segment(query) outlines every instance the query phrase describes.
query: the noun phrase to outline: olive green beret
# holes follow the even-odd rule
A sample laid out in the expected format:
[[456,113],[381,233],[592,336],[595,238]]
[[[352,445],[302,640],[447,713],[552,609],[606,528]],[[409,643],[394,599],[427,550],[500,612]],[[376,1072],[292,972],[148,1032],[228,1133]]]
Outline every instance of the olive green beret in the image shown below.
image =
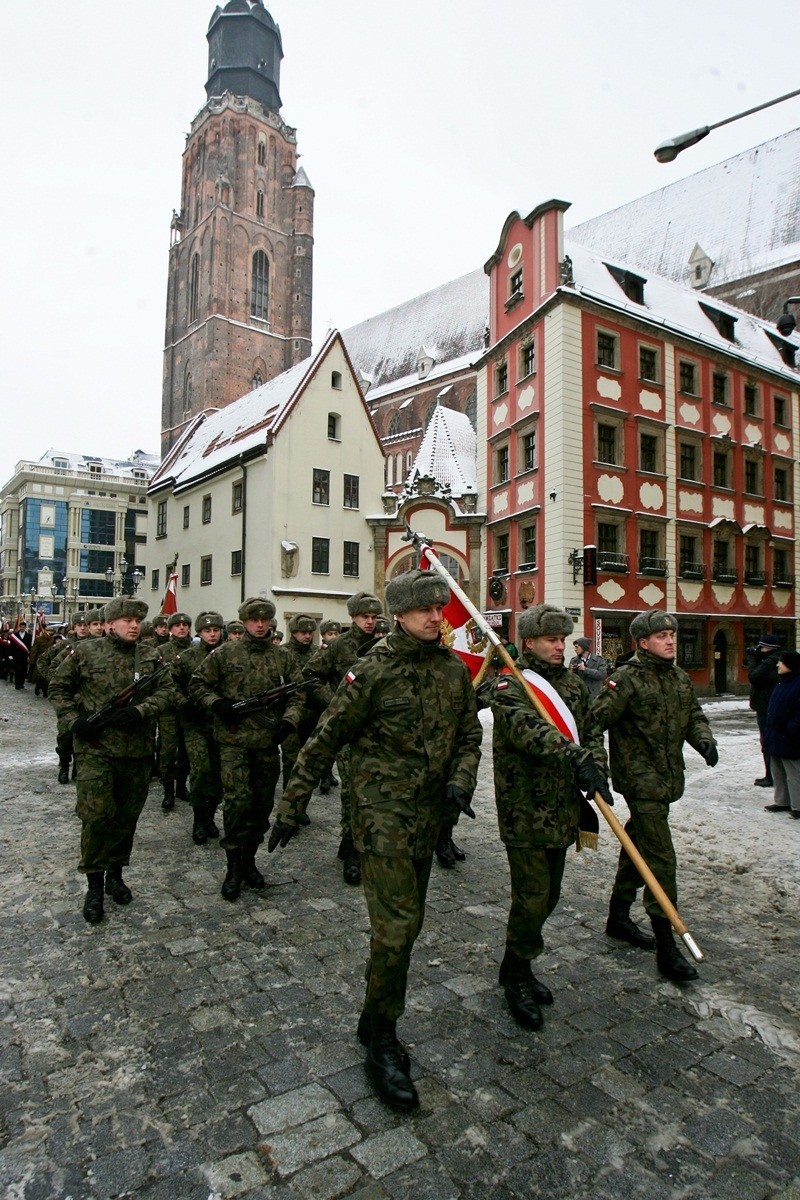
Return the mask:
[[199,633],[202,629],[215,628],[223,629],[224,621],[220,613],[213,611],[206,611],[199,613],[195,620],[195,632]]
[[332,632],[341,633],[341,623],[335,620],[329,619],[322,622],[319,627],[321,635]]
[[381,614],[384,609],[379,599],[374,595],[365,591],[361,591],[350,597],[347,602],[347,611],[350,616],[363,615]]
[[172,629],[176,624],[187,624],[191,627],[192,623],[192,619],[190,615],[184,612],[175,612],[169,616],[167,622],[168,628]]
[[234,632],[235,633],[245,633],[245,628],[241,621],[234,620],[229,622],[228,622],[226,627],[228,633]]
[[636,641],[653,633],[669,630],[677,633],[678,625],[676,617],[669,613],[659,610],[649,610],[637,615],[630,624],[630,635]]
[[276,612],[274,604],[266,598],[260,597],[250,597],[241,604],[238,610],[238,616],[241,621],[245,621],[249,619],[261,619],[272,620]]
[[315,619],[305,614],[295,614],[289,620],[287,626],[288,632],[292,634],[297,632],[312,633],[317,629],[317,623]]
[[517,636],[523,639],[541,637],[566,637],[573,631],[574,623],[571,617],[561,609],[556,606],[545,603],[541,603],[529,608],[518,618],[516,628]]
[[105,621],[112,622],[121,618],[134,618],[142,620],[147,616],[148,605],[143,601],[127,597],[118,597],[105,604]]
[[385,592],[386,602],[390,612],[402,614],[413,609],[422,609],[437,605],[446,605],[450,598],[450,590],[447,584],[432,570],[413,569],[398,576],[390,581],[386,586]]

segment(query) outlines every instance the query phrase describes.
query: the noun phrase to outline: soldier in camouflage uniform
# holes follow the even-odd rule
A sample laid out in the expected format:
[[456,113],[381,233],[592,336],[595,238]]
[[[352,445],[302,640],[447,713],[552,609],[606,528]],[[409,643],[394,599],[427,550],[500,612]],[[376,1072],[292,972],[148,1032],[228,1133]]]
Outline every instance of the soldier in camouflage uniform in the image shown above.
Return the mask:
[[199,614],[195,621],[195,631],[201,640],[182,652],[173,664],[172,673],[176,688],[185,702],[180,710],[180,721],[190,767],[193,818],[192,839],[199,846],[219,837],[219,830],[214,819],[217,808],[222,798],[219,746],[213,735],[213,718],[210,712],[201,708],[189,698],[189,685],[192,676],[211,651],[220,645],[224,623],[221,613],[207,611]]
[[245,628],[243,623],[237,620],[228,623],[226,627],[226,640],[239,640],[245,635]]
[[[179,800],[188,801],[187,779],[189,772],[189,762],[178,711],[183,702],[182,697],[178,697],[178,709],[163,714],[159,720],[159,762],[164,792],[161,806],[163,811],[174,810],[176,795]],[[175,663],[180,655],[192,645],[192,620],[189,614],[176,611],[167,618],[169,638],[159,646],[163,659],[171,665]]]
[[319,628],[322,646],[326,646],[337,639],[342,634],[342,627],[340,622],[330,619],[322,621]]
[[[348,599],[347,606],[352,623],[347,633],[335,639],[327,648],[318,650],[308,664],[304,674],[313,686],[313,695],[321,707],[326,707],[350,667],[375,644],[374,632],[377,619],[383,610],[379,598],[367,592],[359,592]],[[344,746],[337,757],[341,783],[341,810],[340,841],[338,856],[343,863],[343,878],[345,883],[356,886],[361,882],[360,860],[352,837],[349,768],[349,747]]]
[[270,601],[256,597],[245,600],[238,610],[246,630],[242,640],[225,642],[206,655],[189,682],[189,698],[201,709],[214,715],[214,736],[219,745],[223,798],[224,833],[220,843],[227,853],[227,870],[220,894],[228,901],[237,900],[243,884],[258,889],[265,887],[265,879],[256,866],[255,855],[269,825],[280,768],[279,744],[296,729],[303,709],[302,692],[296,692],[268,710],[243,716],[234,710],[234,702],[248,699],[300,678],[286,675],[292,664],[288,657],[272,644],[268,628],[276,609]]
[[80,871],[86,874],[88,887],[82,915],[94,925],[103,919],[103,889],[118,904],[129,904],[133,895],[123,880],[122,869],[129,863],[137,822],[147,797],[156,717],[173,703],[172,686],[165,674],[134,703],[118,709],[112,725],[93,735],[86,728],[87,719],[140,678],[155,672],[162,663],[155,649],[138,645],[139,626],[148,609],[145,603],[120,596],[105,607],[111,631],[108,637],[83,641],[70,650],[51,679],[50,698],[58,717],[59,731],[68,731],[74,740],[78,768],[76,811],[82,822]]
[[[293,677],[302,676],[314,653],[313,637],[317,627],[317,620],[305,614],[294,614],[286,625],[290,636],[282,651],[288,662],[286,674]],[[281,745],[282,773],[283,786],[285,787],[300,751],[317,724],[322,706],[312,700],[310,696],[302,696],[303,706],[297,729],[290,734]]]
[[[629,631],[637,646],[634,656],[608,678],[592,707],[592,724],[598,733],[609,729],[610,765],[614,788],[623,794],[631,814],[625,828],[673,905],[677,903],[676,858],[669,827],[669,806],[684,794],[683,744],[687,741],[713,768],[719,760],[716,744],[688,675],[675,664],[675,635],[679,624],[672,614],[652,609],[635,617]],[[630,908],[643,881],[623,848],[610,901],[606,932],[614,939],[652,950],[653,941],[641,932],[630,917]],[[697,979],[697,972],[676,947],[669,921],[664,917],[654,896],[645,888],[644,903],[654,930],[658,969],[664,977],[679,982]]]
[[403,1011],[411,950],[422,926],[434,845],[441,825],[455,809],[473,815],[469,803],[475,787],[482,731],[469,675],[459,657],[441,645],[440,623],[450,590],[433,572],[413,570],[391,581],[386,588],[386,602],[396,616],[396,629],[349,668],[319,725],[299,757],[291,780],[279,804],[268,848],[288,845],[320,774],[344,746],[349,745],[353,839],[360,854],[364,891],[370,919],[371,937],[364,1008],[358,1026],[358,1038],[369,1046],[365,1069],[381,1098],[396,1109],[411,1110],[419,1101],[410,1077],[408,1056],[396,1037],[396,1021]]
[[[52,656],[48,656],[47,665],[50,679],[52,679],[59,668],[76,644],[81,642],[89,637],[85,612],[78,612],[73,615],[70,628],[65,639],[53,651]],[[73,740],[69,729],[59,724],[57,732],[56,749],[59,762],[58,783],[67,785],[70,781],[70,764],[72,761],[72,780],[76,779],[76,761],[73,754]]]
[[526,610],[516,622],[523,652],[517,665],[539,677],[556,692],[574,718],[580,744],[571,741],[537,713],[517,679],[511,673],[499,675],[488,688],[494,720],[493,746],[495,792],[500,835],[507,852],[511,879],[511,906],[499,979],[513,1017],[523,1026],[537,1030],[543,1024],[541,1005],[552,1003],[552,993],[531,971],[531,960],[539,956],[544,948],[542,928],[559,901],[567,850],[579,837],[580,789],[593,794],[599,790],[608,803],[613,803],[604,772],[606,762],[601,735],[589,733],[589,696],[585,683],[564,665],[565,638],[573,631],[572,618],[553,605],[540,604]]

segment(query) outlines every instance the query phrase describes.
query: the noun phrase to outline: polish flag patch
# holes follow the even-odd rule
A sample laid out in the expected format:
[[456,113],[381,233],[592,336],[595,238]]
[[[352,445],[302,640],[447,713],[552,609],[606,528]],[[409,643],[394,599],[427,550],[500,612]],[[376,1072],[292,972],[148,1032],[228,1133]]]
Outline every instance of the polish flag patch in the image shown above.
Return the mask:
[[500,691],[501,690],[507,690],[509,685],[507,681],[502,681],[496,684],[496,690]]
[[610,679],[606,681],[606,686],[611,689],[615,690],[617,685],[614,681]]
[[352,684],[356,679],[356,675],[352,671],[348,671],[344,677],[345,681],[349,684]]

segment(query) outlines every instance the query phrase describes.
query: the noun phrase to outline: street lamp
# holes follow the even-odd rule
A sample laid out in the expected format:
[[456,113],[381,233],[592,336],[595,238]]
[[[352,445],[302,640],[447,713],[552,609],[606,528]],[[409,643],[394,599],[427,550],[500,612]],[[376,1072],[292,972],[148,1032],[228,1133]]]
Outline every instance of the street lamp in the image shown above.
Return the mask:
[[129,563],[123,556],[119,563],[119,574],[115,573],[114,569],[110,567],[106,570],[106,578],[112,586],[113,594],[117,595],[121,594],[134,595],[138,589],[143,578],[143,572],[136,569],[128,576]]
[[664,141],[654,150],[654,155],[659,163],[665,163],[673,161],[683,150],[696,144],[707,136],[710,131],[743,118],[757,112],[800,95],[800,88],[791,92],[741,112],[715,123],[692,130]]

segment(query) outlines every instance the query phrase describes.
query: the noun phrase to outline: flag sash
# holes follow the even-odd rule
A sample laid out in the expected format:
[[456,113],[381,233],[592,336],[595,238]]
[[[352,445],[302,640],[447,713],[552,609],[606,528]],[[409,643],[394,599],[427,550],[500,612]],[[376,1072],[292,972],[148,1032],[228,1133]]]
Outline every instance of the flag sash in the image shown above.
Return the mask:
[[558,729],[560,733],[579,746],[580,740],[574,716],[563,699],[551,684],[542,676],[527,668],[521,670],[521,674],[536,693],[554,726]]

